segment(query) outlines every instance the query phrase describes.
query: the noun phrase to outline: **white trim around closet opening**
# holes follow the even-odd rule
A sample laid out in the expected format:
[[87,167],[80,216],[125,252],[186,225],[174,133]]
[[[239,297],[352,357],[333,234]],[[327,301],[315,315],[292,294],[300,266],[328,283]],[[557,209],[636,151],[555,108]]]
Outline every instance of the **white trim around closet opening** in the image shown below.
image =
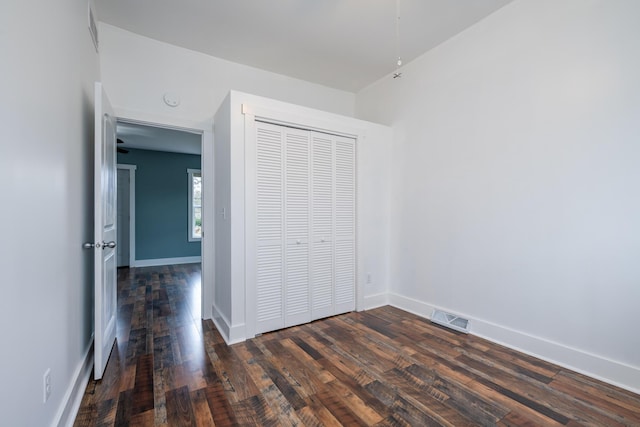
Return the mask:
[[246,103],[242,105],[242,112],[245,116],[245,125],[247,117],[251,117],[251,120],[307,130],[352,138],[358,142],[364,140],[365,134],[364,130],[340,122],[341,120],[334,121],[322,119],[309,115],[304,115],[274,110],[257,106],[251,106]]
[[249,167],[249,165],[255,165],[257,156],[255,149],[246,149],[246,147],[255,147],[255,117],[245,112],[244,104],[243,111],[245,115],[244,128],[245,126],[245,189],[244,213],[245,223],[245,266],[245,338],[253,338],[256,334],[256,330],[257,314],[255,308],[257,304],[257,297],[255,292],[247,292],[247,283],[257,283],[257,271],[253,268],[246,269],[246,266],[252,266],[256,265],[257,259],[257,242],[253,239],[246,239],[246,236],[256,236],[257,230],[257,224],[253,221],[247,221],[246,218],[255,218],[257,213],[254,201],[257,197],[256,186],[252,185],[247,186],[246,182],[256,182],[257,170],[253,167]]
[[[356,237],[355,254],[356,260],[355,295],[355,311],[361,311],[366,309],[364,301],[364,284],[365,272],[364,259],[360,254],[365,253],[361,247],[362,222],[358,219],[361,211],[359,204],[358,185],[360,178],[358,164],[358,154],[360,150],[360,145],[365,142],[366,132],[362,129],[343,123],[344,118],[337,118],[333,120],[320,119],[311,115],[291,113],[242,103],[242,112],[244,119],[245,155],[245,183],[251,180],[255,182],[256,177],[254,168],[247,165],[254,165],[256,160],[255,150],[246,150],[246,147],[255,146],[255,122],[262,122],[351,138],[355,140],[355,183]],[[245,338],[253,338],[256,333],[256,295],[252,292],[245,292]],[[245,218],[254,218],[256,213],[252,202],[256,197],[254,185],[244,189],[252,191],[245,191]],[[255,243],[246,238],[245,245],[245,254],[256,255]],[[250,221],[245,222],[245,236],[255,235],[255,225]],[[255,283],[255,272],[248,268],[244,283]],[[245,265],[252,265],[257,260],[246,258]]]

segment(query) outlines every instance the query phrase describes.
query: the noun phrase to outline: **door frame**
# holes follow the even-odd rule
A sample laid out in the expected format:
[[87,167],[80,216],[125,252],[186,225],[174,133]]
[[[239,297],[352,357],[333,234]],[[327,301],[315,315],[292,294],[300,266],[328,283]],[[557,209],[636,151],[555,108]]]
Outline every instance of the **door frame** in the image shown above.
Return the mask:
[[[202,197],[202,221],[201,258],[201,318],[206,319],[212,319],[214,294],[215,290],[214,279],[215,260],[214,233],[214,173],[213,166],[214,162],[213,155],[213,121],[199,122],[153,114],[143,114],[133,111],[115,108],[117,122],[155,127],[197,134],[201,136],[201,170],[204,188],[210,188],[209,192],[204,190]],[[130,256],[136,252],[130,252]]]
[[116,169],[129,170],[129,267],[133,267],[135,260],[135,188],[135,177],[137,166],[129,164],[124,164],[116,163]]

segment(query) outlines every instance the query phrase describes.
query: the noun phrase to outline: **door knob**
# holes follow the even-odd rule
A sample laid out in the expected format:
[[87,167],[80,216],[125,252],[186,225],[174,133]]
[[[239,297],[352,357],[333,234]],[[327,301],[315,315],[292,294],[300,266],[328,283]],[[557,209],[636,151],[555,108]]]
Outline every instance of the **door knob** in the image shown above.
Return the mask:
[[91,242],[87,242],[83,244],[83,248],[86,249],[91,249],[95,247],[100,248],[100,244],[99,243],[97,244]]
[[116,246],[116,242],[114,241],[110,241],[112,242],[103,242],[102,244],[102,248],[104,249],[108,247],[109,248],[115,248]]

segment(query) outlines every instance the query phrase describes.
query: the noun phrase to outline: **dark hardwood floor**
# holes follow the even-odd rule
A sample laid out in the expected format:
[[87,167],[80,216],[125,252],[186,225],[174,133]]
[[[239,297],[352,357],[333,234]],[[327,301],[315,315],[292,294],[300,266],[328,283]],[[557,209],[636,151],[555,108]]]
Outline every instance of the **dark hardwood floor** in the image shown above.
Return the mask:
[[183,265],[119,270],[119,303],[118,338],[103,380],[89,382],[75,424],[79,426],[220,426],[241,425],[291,426],[295,425],[464,426],[470,425],[527,426],[567,425],[616,426],[640,426],[640,396],[472,336],[457,333],[432,325],[429,321],[391,307],[343,315],[264,335],[241,344],[226,346],[211,321],[200,321],[200,265]]

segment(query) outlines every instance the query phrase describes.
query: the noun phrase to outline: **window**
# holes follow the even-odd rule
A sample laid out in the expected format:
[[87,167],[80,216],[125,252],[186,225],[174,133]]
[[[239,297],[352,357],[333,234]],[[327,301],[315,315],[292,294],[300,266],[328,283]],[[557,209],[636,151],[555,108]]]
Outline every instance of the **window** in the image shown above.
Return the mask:
[[201,171],[198,169],[187,169],[188,177],[189,189],[189,232],[188,241],[199,241],[202,236],[202,209],[201,205],[202,195],[202,182]]

